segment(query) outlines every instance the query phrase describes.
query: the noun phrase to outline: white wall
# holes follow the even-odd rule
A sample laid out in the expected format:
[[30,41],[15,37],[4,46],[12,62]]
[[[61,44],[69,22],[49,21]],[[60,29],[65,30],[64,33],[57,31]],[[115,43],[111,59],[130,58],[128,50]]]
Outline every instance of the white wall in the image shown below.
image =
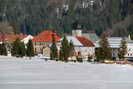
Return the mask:
[[75,51],[77,52],[81,52],[81,55],[85,57],[88,57],[88,55],[94,55],[95,53],[95,47],[75,47]]
[[133,57],[133,43],[128,43],[127,48],[127,55],[124,57]]

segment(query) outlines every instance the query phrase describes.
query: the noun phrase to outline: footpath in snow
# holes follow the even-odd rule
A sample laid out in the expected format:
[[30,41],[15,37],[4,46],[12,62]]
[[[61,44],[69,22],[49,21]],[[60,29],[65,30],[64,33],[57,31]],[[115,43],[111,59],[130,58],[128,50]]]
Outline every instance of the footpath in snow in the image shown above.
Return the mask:
[[1,57],[0,60],[0,89],[133,89],[133,67],[129,65],[125,65],[107,64],[109,65],[103,64],[99,64],[81,63],[66,63],[50,61],[46,62],[46,61],[34,58],[33,60],[28,60],[26,57],[25,59],[9,58]]

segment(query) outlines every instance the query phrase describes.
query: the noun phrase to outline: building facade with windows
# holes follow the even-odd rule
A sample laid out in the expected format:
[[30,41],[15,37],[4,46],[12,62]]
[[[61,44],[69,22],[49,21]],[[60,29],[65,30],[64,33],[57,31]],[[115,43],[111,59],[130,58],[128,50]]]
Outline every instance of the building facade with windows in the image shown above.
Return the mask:
[[86,38],[82,36],[66,36],[66,37],[68,41],[73,43],[74,47],[75,55],[73,56],[78,56],[76,57],[81,56],[82,59],[86,59],[87,61],[88,57],[88,56],[92,56],[92,58],[95,54],[95,44],[94,46],[93,42]]
[[[108,39],[109,45],[112,50],[112,57],[114,57],[118,59],[118,51],[120,47],[121,43],[121,41],[124,39],[121,37],[109,37]],[[127,54],[124,56],[127,58],[132,58],[133,56],[133,41],[127,38],[123,38],[127,41]],[[99,45],[99,41],[97,41],[96,44],[96,48],[97,48],[101,47]]]
[[56,32],[55,32],[51,30],[46,30],[42,32],[33,38],[35,39],[31,40],[33,41],[34,49],[36,54],[43,54],[45,56],[50,56],[50,47],[53,41],[53,35],[55,40],[55,41],[57,44],[59,40],[60,41],[61,40],[60,36],[57,35]]

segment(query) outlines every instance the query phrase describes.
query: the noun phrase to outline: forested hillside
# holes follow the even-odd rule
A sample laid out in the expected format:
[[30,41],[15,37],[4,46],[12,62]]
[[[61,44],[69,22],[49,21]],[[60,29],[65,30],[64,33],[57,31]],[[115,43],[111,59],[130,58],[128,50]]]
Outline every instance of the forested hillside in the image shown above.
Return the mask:
[[133,34],[133,16],[132,18],[133,12],[133,0],[0,0],[0,21],[3,22],[7,22],[11,24],[15,29],[15,33],[19,33],[22,32],[28,34],[36,34],[41,31],[45,29],[55,29],[59,32],[66,33],[70,33],[73,28],[74,30],[77,26],[77,24],[81,25],[84,31],[90,31],[88,30],[95,31],[99,36],[103,31],[110,32],[109,36],[110,35],[119,36],[125,36],[129,34]]

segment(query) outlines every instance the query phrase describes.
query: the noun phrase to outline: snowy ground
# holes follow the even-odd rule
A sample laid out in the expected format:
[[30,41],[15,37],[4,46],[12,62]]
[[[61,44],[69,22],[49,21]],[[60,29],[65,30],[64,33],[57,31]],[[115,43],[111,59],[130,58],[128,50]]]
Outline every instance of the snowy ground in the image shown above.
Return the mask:
[[32,59],[34,60],[29,60],[10,58],[11,59],[7,58],[3,57],[4,58],[0,58],[0,89],[133,89],[133,67],[128,65],[110,65],[100,64],[80,63],[70,63],[52,62],[53,61],[45,62],[44,60],[40,60]]

